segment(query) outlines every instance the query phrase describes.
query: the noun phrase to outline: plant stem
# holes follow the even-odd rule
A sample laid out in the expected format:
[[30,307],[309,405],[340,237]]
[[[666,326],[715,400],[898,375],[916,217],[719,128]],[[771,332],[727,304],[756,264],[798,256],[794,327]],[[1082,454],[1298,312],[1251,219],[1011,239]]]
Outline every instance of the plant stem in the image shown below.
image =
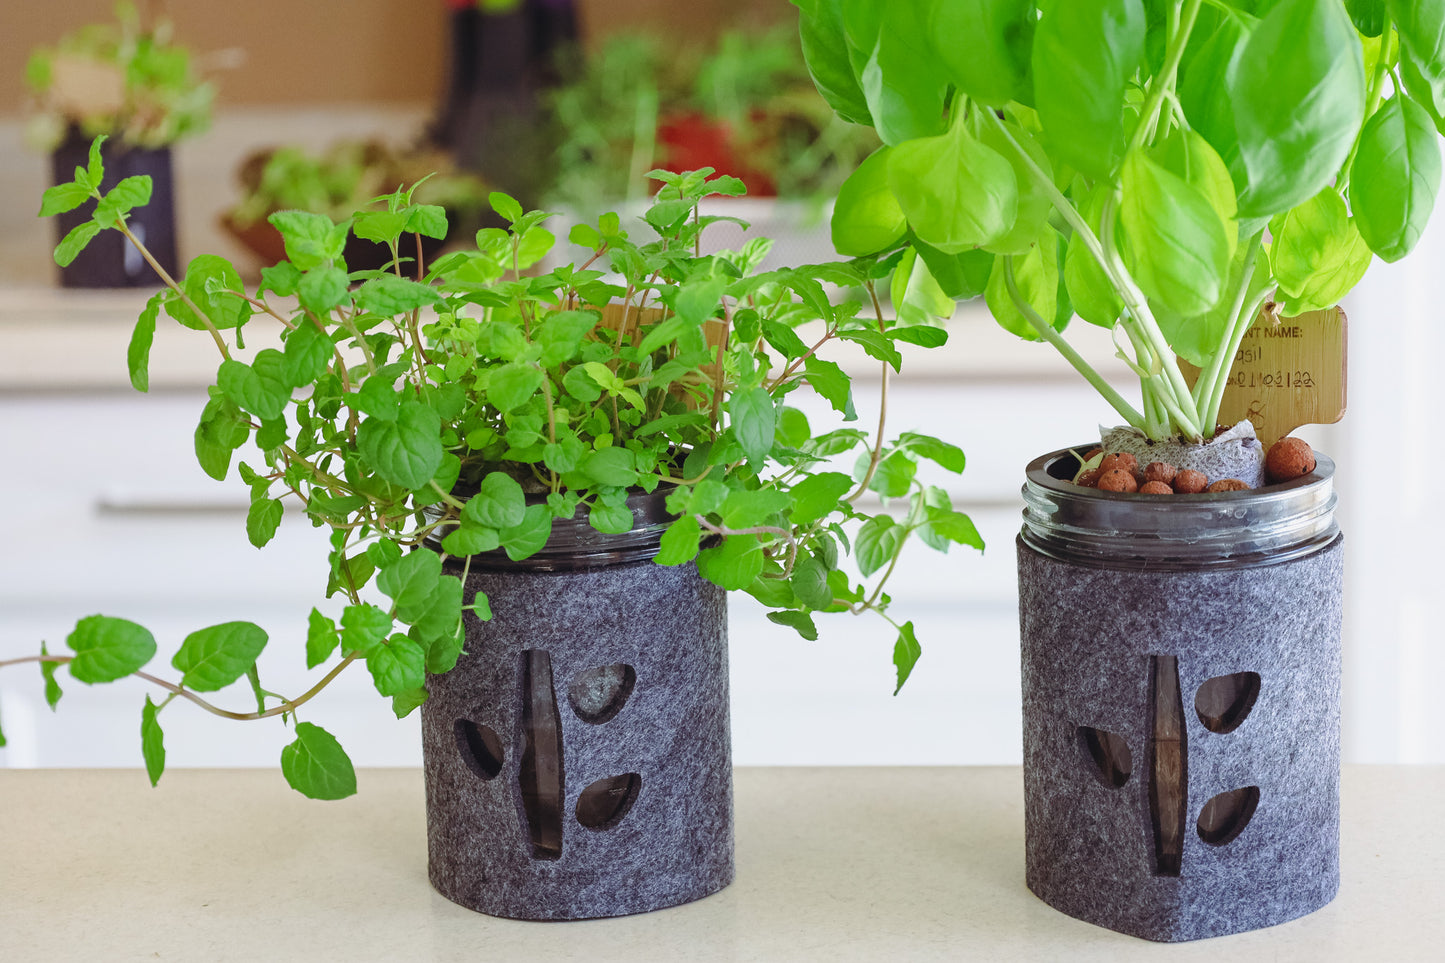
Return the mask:
[[162,280],[164,284],[176,293],[187,307],[191,309],[210,333],[224,359],[229,360],[230,356],[226,343],[212,320],[193,303],[177,283],[154,258],[147,248],[129,229],[124,220],[117,220],[116,226],[137,250]]
[[[342,671],[359,657],[359,653],[354,653],[346,657],[315,685],[301,696],[264,711],[240,713],[220,708],[208,702],[193,692],[175,684],[138,670],[133,675],[194,703],[211,714],[230,719],[242,721],[253,721],[287,713],[311,700]],[[23,663],[50,663],[63,664],[72,662],[75,657],[62,655],[24,656],[22,658],[0,661],[0,668]]]
[[1011,256],[1004,256],[1004,278],[1009,295],[1015,306],[1041,337],[1055,347],[1069,362],[1104,398],[1129,425],[1142,429],[1144,425],[1144,417],[1135,409],[1049,324],[1041,318],[1023,298],[1019,290],[1013,273]]
[[[1202,0],[1186,0],[1178,28],[1170,37],[1170,45],[1162,68],[1151,83],[1148,97],[1141,111],[1140,118],[1126,151],[1126,155],[1141,147],[1154,132],[1158,115],[1166,94],[1174,85],[1178,68],[1197,17]],[[1175,9],[1171,6],[1170,13],[1172,19]]]
[[[877,434],[871,452],[869,464],[865,475],[856,488],[844,501],[851,504],[861,497],[871,483],[881,459],[887,413],[888,391],[890,380],[890,365],[883,361],[881,368],[880,407]],[[870,279],[865,286],[870,296],[880,330],[884,329],[885,324],[880,303],[877,297],[875,284]]]
[[[1368,86],[1366,111],[1364,117],[1366,122],[1378,109],[1382,96],[1383,79],[1388,70],[1386,65],[1390,34],[1393,25],[1387,9],[1383,14],[1382,29],[1380,36],[1380,49],[1375,67]],[[1348,190],[1351,169],[1359,148],[1364,130],[1364,124],[1362,124],[1349,153],[1336,178],[1337,189],[1343,194]]]
[[1262,244],[1263,231],[1250,238],[1241,278],[1231,303],[1227,343],[1211,358],[1207,371],[1202,371],[1195,387],[1196,409],[1201,413],[1204,425],[1213,425],[1217,421],[1219,405],[1218,399],[1222,399],[1223,387],[1244,332],[1253,322],[1253,314],[1248,315],[1249,323],[1240,328],[1249,287],[1252,281],[1258,252]]
[[[1267,295],[1266,291],[1259,294],[1244,305],[1234,322],[1234,326],[1223,356],[1232,360],[1236,355],[1244,336],[1256,320],[1260,307]],[[1224,392],[1228,384],[1228,366],[1213,383],[1208,407],[1205,412],[1209,425],[1217,422]]]

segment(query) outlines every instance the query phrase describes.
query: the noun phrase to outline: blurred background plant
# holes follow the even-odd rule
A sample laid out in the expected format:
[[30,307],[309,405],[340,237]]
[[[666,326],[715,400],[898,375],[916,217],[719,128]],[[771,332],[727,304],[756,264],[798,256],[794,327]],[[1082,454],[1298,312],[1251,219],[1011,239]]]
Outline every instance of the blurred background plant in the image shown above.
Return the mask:
[[116,23],[87,24],[61,38],[55,45],[33,50],[25,69],[26,84],[35,104],[26,139],[38,149],[48,151],[60,145],[75,130],[86,142],[101,133],[133,147],[158,148],[208,128],[215,86],[202,80],[189,50],[174,43],[171,22],[165,17],[143,18],[133,3],[124,0],[115,6]]
[[806,70],[794,28],[759,31],[726,30],[710,45],[678,48],[676,42],[643,32],[619,33],[604,40],[591,52],[562,60],[562,82],[548,98],[557,139],[555,180],[544,196],[545,203],[585,210],[647,195],[646,172],[655,168],[678,170],[708,166],[743,179],[751,195],[823,201],[831,196],[850,170],[880,144],[872,130],[837,119],[817,93]]

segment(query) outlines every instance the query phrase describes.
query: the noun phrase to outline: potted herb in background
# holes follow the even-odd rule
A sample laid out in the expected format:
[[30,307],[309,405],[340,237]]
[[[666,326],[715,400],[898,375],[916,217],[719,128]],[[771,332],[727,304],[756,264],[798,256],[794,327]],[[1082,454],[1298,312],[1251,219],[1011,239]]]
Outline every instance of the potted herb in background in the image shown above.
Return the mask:
[[[656,239],[635,241],[614,213],[570,232],[585,256],[544,273],[525,274],[555,245],[543,215],[495,193],[490,203],[510,227],[479,231],[476,248],[443,256],[416,282],[403,277],[411,235],[443,233],[445,213],[401,190],[346,222],[296,210],[271,215],[289,255],[248,291],[230,262],[205,254],[146,303],[127,356],[134,386],[146,389],[148,351],[161,313],[212,338],[221,361],[194,439],[205,472],[224,480],[239,449],[254,446],[235,470],[252,495],[246,533],[260,547],[274,536],[287,500],[332,537],[323,577],[329,599],[309,615],[303,657],[321,678],[299,697],[269,691],[256,666],[268,635],[245,620],[201,628],[182,641],[166,679],[147,670],[158,644],[145,627],[111,615],[82,618],[60,652],[9,661],[41,664],[51,705],[59,699],[58,668],[89,684],[137,675],[166,694],[142,707],[142,751],[153,782],[166,761],[160,717],[178,698],[238,720],[280,716],[296,733],[280,758],[285,779],[304,795],[331,800],[356,791],[356,772],[335,737],[309,719],[311,699],[341,673],[364,665],[399,717],[422,708],[432,882],[450,899],[493,915],[568,919],[638,912],[697,899],[733,877],[725,591],[747,591],[806,639],[817,638],[816,612],[876,612],[889,626],[899,688],[921,654],[912,623],[895,620],[884,588],[902,549],[915,536],[936,549],[982,545],[971,521],[918,476],[922,459],[959,473],[964,454],[947,442],[886,426],[855,427],[851,379],[826,353],[848,341],[896,372],[904,346],[939,346],[947,336],[925,318],[889,319],[873,293],[896,259],[878,258],[757,273],[766,241],[706,257],[695,252],[712,219],[696,213],[702,197],[742,192],[740,181],[703,172],[655,173],[664,185],[637,230]],[[101,143],[75,181],[46,192],[46,212],[97,198],[120,234],[150,190],[145,178],[128,179],[101,197]],[[349,271],[343,253],[351,233],[381,237],[398,257],[384,270]],[[823,430],[788,403],[795,391],[816,392],[844,424]],[[283,348],[241,348],[246,324],[279,327]],[[237,686],[256,707],[217,708],[210,693]],[[868,302],[831,303],[823,283],[865,290]],[[875,514],[860,507],[869,492],[888,500]],[[851,555],[862,580],[838,566]]]
[[[223,227],[257,254],[266,266],[277,264],[287,257],[280,232],[266,219],[272,214],[284,210],[304,210],[342,221],[400,184],[417,183],[414,200],[443,208],[447,213],[449,227],[477,222],[486,208],[487,185],[479,176],[458,169],[445,152],[426,149],[408,150],[396,148],[378,140],[338,141],[315,157],[296,147],[284,146],[255,152],[243,161],[236,176],[244,192],[239,203],[222,217]],[[351,269],[377,269],[390,262],[394,254],[385,243],[362,235],[352,235],[343,254]],[[448,239],[421,234],[419,253],[409,265],[412,275],[436,256]]]
[[[173,274],[177,266],[173,183],[170,145],[209,126],[214,88],[200,79],[188,50],[173,43],[170,21],[143,22],[133,3],[116,4],[117,23],[88,25],[61,39],[54,47],[35,50],[26,66],[26,80],[34,99],[35,114],[28,129],[29,141],[51,154],[53,183],[65,184],[77,168],[86,166],[89,144],[98,135],[107,135],[104,163],[110,179],[98,186],[105,192],[128,176],[144,175],[152,178],[152,203],[137,214],[132,230],[144,239],[157,261]],[[77,254],[61,266],[61,285],[68,287],[112,287],[145,286],[160,283],[157,275],[118,233],[95,238],[112,211],[93,221],[91,204],[58,216],[56,223],[63,247]]]
[[[1289,371],[1266,424],[1303,425],[1315,390],[1341,379],[1342,322],[1335,304],[1360,280],[1375,253],[1391,261],[1409,253],[1432,209],[1439,182],[1445,4],[1320,0],[1251,4],[1106,0],[1048,3],[978,0],[890,6],[842,0],[795,0],[813,79],[841,116],[876,128],[884,143],[841,187],[831,227],[839,252],[862,257],[901,250],[924,287],[957,299],[982,295],[997,322],[1021,338],[1049,341],[1093,384],[1125,425],[1097,441],[1043,456],[1028,466],[1019,554],[1024,698],[1028,886],[1069,915],[1155,940],[1186,940],[1280,923],[1326,904],[1338,888],[1338,818],[1341,542],[1333,518],[1332,462],[1292,439],[1266,454],[1249,421],[1216,434],[1227,387],[1240,383],[1246,337],[1336,338],[1333,370]],[[1119,354],[1140,378],[1139,403],[1131,403],[1091,368],[1061,334],[1074,315],[1112,330]],[[1218,488],[1199,495],[1192,476],[1164,485],[1177,469],[1196,469]]]

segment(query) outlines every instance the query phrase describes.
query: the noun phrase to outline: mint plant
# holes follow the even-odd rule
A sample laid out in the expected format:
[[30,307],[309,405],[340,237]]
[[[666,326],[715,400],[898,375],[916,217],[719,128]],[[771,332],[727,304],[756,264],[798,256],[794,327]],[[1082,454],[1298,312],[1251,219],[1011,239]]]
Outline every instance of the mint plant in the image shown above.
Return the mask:
[[[289,254],[250,291],[229,261],[203,254],[146,302],[128,351],[131,382],[145,392],[149,347],[162,314],[211,338],[220,363],[194,435],[197,460],[209,475],[223,481],[243,446],[260,453],[234,465],[251,498],[246,534],[260,548],[275,535],[287,501],[330,534],[330,550],[317,578],[331,602],[309,614],[304,658],[320,679],[293,697],[267,690],[256,667],[268,634],[248,621],[204,627],[186,637],[172,659],[173,681],[146,671],[159,647],[148,629],[118,617],[82,618],[66,641],[69,649],[0,663],[39,662],[52,707],[61,696],[56,667],[89,684],[136,675],[165,692],[142,709],[143,752],[153,783],[165,760],[160,714],[179,698],[230,719],[282,718],[296,733],[280,762],[289,784],[312,798],[337,798],[355,791],[355,771],[334,737],[304,717],[308,702],[341,672],[361,663],[400,718],[426,701],[425,675],[450,671],[462,650],[464,613],[490,618],[485,596],[464,597],[471,556],[498,550],[519,561],[545,546],[554,521],[582,514],[601,533],[630,531],[629,491],[664,491],[673,520],[662,537],[659,565],[696,564],[703,578],[758,598],[774,620],[814,640],[816,613],[876,611],[893,629],[897,687],[903,686],[921,652],[912,622],[894,620],[885,587],[906,544],[915,537],[935,549],[983,545],[969,517],[952,509],[945,491],[918,478],[920,460],[961,473],[965,455],[950,443],[917,433],[888,434],[882,403],[876,429],[856,427],[851,377],[823,353],[844,341],[861,346],[887,375],[900,369],[903,345],[938,346],[947,336],[924,315],[894,320],[883,313],[876,290],[901,257],[878,257],[757,273],[770,243],[754,238],[740,250],[700,256],[699,237],[718,218],[698,215],[698,202],[708,195],[741,193],[741,182],[704,171],[653,174],[663,183],[644,219],[655,239],[635,240],[615,213],[571,230],[580,258],[543,273],[535,266],[555,245],[542,214],[495,193],[490,205],[510,226],[479,231],[475,246],[425,265],[420,283],[400,276],[418,237],[446,235],[445,213],[400,189],[341,223],[303,210],[272,214]],[[150,196],[148,178],[130,177],[102,196],[100,139],[73,181],[45,191],[42,217],[97,199],[95,216],[61,241],[54,256],[64,265],[101,230],[117,229],[150,258],[127,226],[127,215]],[[391,271],[348,271],[341,254],[349,233],[390,246]],[[789,400],[799,390],[822,396],[841,423],[820,432]],[[260,317],[282,333],[283,348],[245,349],[242,332]],[[209,697],[245,679],[256,708],[221,709]],[[832,302],[825,284],[864,291],[867,301]],[[448,557],[463,559],[461,577],[443,568]],[[614,328],[602,323],[608,305],[622,318]],[[864,499],[871,491],[887,504],[871,512]],[[838,568],[850,554],[861,580]]]
[[[939,0],[894,5],[877,0],[797,0],[803,46],[816,84],[842,118],[875,127],[886,145],[862,163],[840,190],[832,224],[834,243],[842,254],[878,257],[905,250],[910,304],[923,305],[982,295],[997,323],[1021,338],[1051,342],[1127,422],[1150,438],[1202,442],[1213,435],[1230,366],[1245,333],[1261,313],[1291,316],[1334,305],[1360,280],[1374,255],[1396,261],[1412,249],[1434,205],[1442,169],[1437,135],[1445,126],[1445,0]],[[1126,401],[1070,346],[1061,333],[1074,315],[1111,330],[1120,356],[1141,380],[1141,405]],[[1176,355],[1202,369],[1192,390],[1180,371]]]

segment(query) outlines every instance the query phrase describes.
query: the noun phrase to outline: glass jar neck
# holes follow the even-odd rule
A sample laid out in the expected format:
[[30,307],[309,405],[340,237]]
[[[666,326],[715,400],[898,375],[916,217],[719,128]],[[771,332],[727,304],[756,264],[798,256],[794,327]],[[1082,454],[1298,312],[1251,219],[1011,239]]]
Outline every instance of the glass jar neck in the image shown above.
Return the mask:
[[1070,481],[1079,465],[1070,448],[1036,458],[1025,471],[1022,543],[1045,556],[1077,564],[1120,569],[1180,570],[1219,567],[1248,567],[1281,563],[1322,549],[1340,535],[1333,513],[1337,501],[1333,486],[1334,462],[1316,452],[1316,470],[1290,482],[1237,492],[1173,496],[1115,493],[1077,486]]

